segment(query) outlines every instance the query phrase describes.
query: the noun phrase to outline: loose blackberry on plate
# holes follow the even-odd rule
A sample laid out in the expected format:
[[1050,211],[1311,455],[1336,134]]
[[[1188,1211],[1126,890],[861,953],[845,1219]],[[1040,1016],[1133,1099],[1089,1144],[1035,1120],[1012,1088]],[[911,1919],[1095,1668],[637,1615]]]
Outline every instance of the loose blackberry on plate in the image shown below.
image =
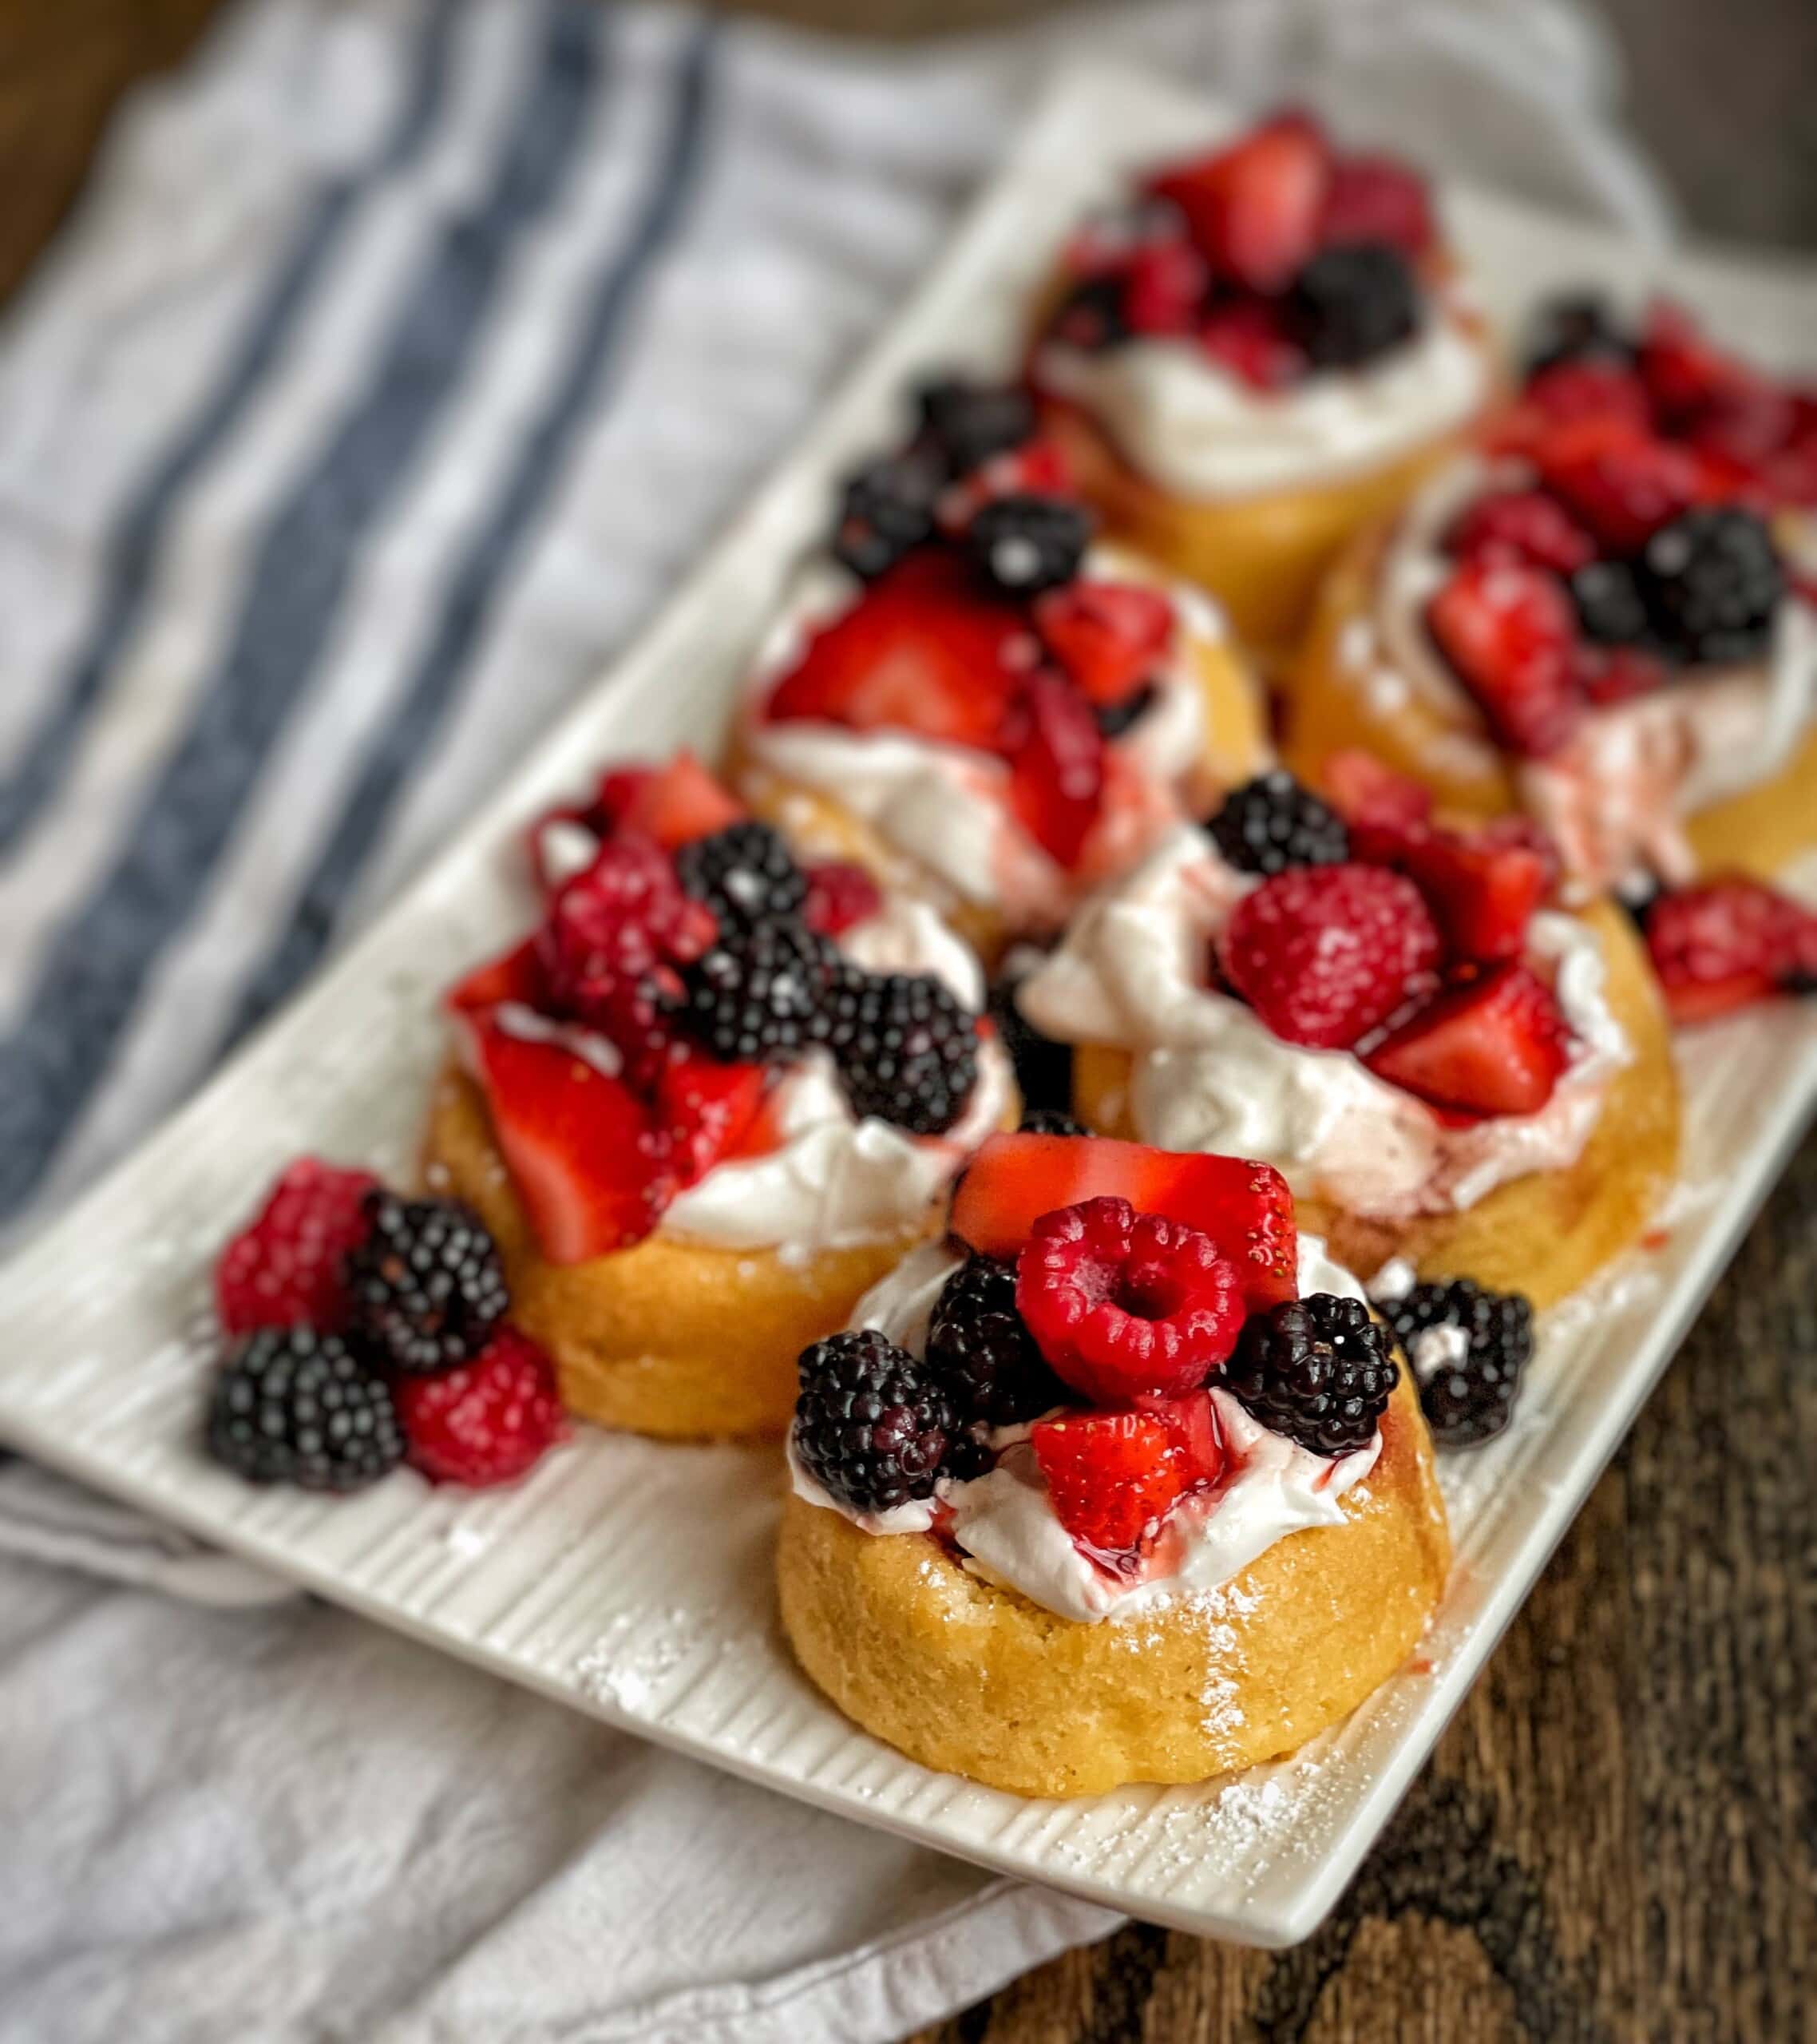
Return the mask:
[[1368,1445],[1399,1375],[1387,1333],[1360,1300],[1316,1293],[1249,1317],[1219,1381],[1260,1423],[1320,1456],[1342,1456]]
[[928,1326],[927,1362],[950,1394],[958,1420],[1006,1427],[1031,1420],[1068,1400],[1070,1394],[1044,1359],[1015,1305],[1016,1270],[1015,1262],[972,1254],[948,1280],[934,1306]]
[[1502,1432],[1508,1424],[1534,1343],[1530,1302],[1522,1294],[1498,1293],[1467,1279],[1416,1284],[1399,1297],[1378,1299],[1379,1309],[1408,1358],[1419,1388],[1422,1407],[1435,1439],[1443,1447],[1479,1444]]
[[947,1392],[914,1357],[873,1329],[840,1333],[810,1346],[800,1357],[800,1390],[792,1438],[803,1466],[832,1497],[860,1511],[878,1512],[932,1495],[956,1424]]
[[496,1243],[474,1212],[457,1202],[434,1199],[409,1200],[382,1188],[367,1194],[370,1234],[346,1260],[351,1330],[394,1366],[406,1372],[432,1372],[463,1363],[483,1349],[509,1305],[508,1291]]
[[948,987],[929,974],[892,974],[860,976],[845,983],[851,1002],[848,1019],[833,1048],[846,1095],[855,1114],[877,1117],[916,1135],[940,1135],[962,1116],[976,1078],[978,1039],[976,1022]]
[[1227,863],[1240,870],[1272,876],[1294,866],[1315,866],[1342,863],[1351,857],[1348,826],[1336,812],[1284,769],[1275,769],[1235,789],[1205,826]]
[[301,1325],[263,1329],[250,1335],[235,1349],[215,1381],[207,1422],[207,1442],[212,1457],[248,1481],[262,1483],[287,1483],[312,1490],[345,1492],[362,1487],[386,1474],[404,1458],[405,1439],[388,1387],[340,1337]]
[[808,882],[781,834],[766,823],[747,819],[682,846],[675,854],[675,873],[683,891],[708,905],[723,925],[760,923],[797,916],[803,910],[808,895]]

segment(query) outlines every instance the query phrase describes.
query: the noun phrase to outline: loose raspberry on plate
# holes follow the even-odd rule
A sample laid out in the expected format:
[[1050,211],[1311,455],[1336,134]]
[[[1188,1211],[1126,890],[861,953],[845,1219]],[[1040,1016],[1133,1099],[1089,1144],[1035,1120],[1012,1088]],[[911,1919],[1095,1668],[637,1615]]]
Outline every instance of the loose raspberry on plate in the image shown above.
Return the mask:
[[1404,877],[1375,866],[1348,865],[1289,869],[1266,881],[1241,901],[1225,928],[1218,948],[1219,963],[1229,983],[1274,1033],[1292,1042],[1328,1049],[1348,1048],[1391,1017],[1439,964],[1442,948],[1438,931],[1419,889]]
[[225,1246],[216,1266],[215,1293],[220,1325],[230,1337],[263,1327],[307,1323],[327,1333],[343,1326],[349,1306],[342,1269],[345,1256],[366,1238],[370,1226],[363,1201],[378,1181],[363,1170],[342,1170],[307,1156],[291,1164],[279,1177],[256,1218]]
[[1166,171],[1152,181],[1150,189],[1180,209],[1196,245],[1220,277],[1259,291],[1274,292],[1285,287],[1318,247],[1332,173],[1329,146],[1316,124],[1302,113],[1280,113],[1213,154]]
[[1472,560],[1462,564],[1427,605],[1427,622],[1436,642],[1480,707],[1499,740],[1516,751],[1542,758],[1568,743],[1581,717],[1582,703],[1574,682],[1571,657],[1578,624],[1570,600],[1556,577],[1539,568],[1498,560]]
[[1649,950],[1673,1020],[1680,1024],[1709,1019],[1782,991],[1805,992],[1817,984],[1817,913],[1756,880],[1744,876],[1725,876],[1658,896],[1644,913],[1644,929]]
[[1060,1377],[1094,1403],[1119,1405],[1142,1395],[1177,1396],[1195,1388],[1229,1354],[1244,1318],[1238,1272],[1207,1234],[1162,1216],[1137,1213],[1124,1198],[1102,1195],[1039,1218],[1017,1260],[1016,1305],[1045,1358]]
[[1174,633],[1174,607],[1162,592],[1138,585],[1082,579],[1038,596],[1032,609],[1033,623],[1043,643],[1076,687],[1095,705],[1119,704],[1151,676],[1167,652]]
[[1569,1060],[1570,1031],[1553,993],[1527,967],[1510,961],[1439,996],[1368,1054],[1365,1061],[1377,1075],[1438,1107],[1484,1116],[1525,1115],[1545,1107]]
[[[1216,1481],[1223,1465],[1221,1453],[1213,1467],[1202,1454],[1196,1459],[1183,1444],[1190,1437],[1216,1444],[1214,1426],[1189,1429],[1170,1409],[1073,1413],[1035,1424],[1030,1441],[1058,1518],[1075,1541],[1100,1555],[1114,1557],[1132,1551],[1184,1494]],[[1209,1400],[1195,1400],[1209,1420]]]
[[1238,1271],[1246,1301],[1252,1309],[1294,1296],[1296,1287],[1297,1237],[1292,1196],[1281,1174],[1269,1165],[1231,1157],[1172,1152],[1113,1139],[1023,1134],[992,1136],[980,1148],[956,1187],[950,1221],[951,1231],[978,1253],[1013,1258],[1029,1240],[1043,1215],[1102,1195],[1121,1198],[1140,1214],[1166,1216],[1207,1235]]
[[525,1475],[568,1431],[552,1365],[544,1352],[516,1329],[506,1325],[481,1353],[468,1362],[433,1377],[401,1377],[394,1393],[410,1464],[433,1480],[481,1489],[513,1483]]
[[1100,813],[1106,770],[1106,743],[1087,699],[1060,676],[1039,669],[1025,679],[1006,720],[1002,740],[1011,764],[1011,800],[1021,825],[1059,864],[1070,869],[1076,864]]

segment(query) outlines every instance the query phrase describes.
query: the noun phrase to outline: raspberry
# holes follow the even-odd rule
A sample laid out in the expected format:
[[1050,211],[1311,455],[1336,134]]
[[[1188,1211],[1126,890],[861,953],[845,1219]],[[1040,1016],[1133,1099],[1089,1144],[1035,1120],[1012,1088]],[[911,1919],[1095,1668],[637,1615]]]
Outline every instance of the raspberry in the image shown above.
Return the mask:
[[830,549],[835,558],[862,580],[870,581],[932,535],[936,501],[945,480],[941,465],[936,460],[912,453],[877,460],[851,475],[845,481]]
[[509,1301],[497,1245],[476,1214],[460,1202],[434,1199],[406,1200],[382,1188],[368,1194],[364,1206],[370,1233],[346,1262],[352,1329],[400,1371],[430,1373],[467,1361],[486,1345]]
[[1321,224],[1321,237],[1327,245],[1354,243],[1387,244],[1412,258],[1424,255],[1435,240],[1436,232],[1425,181],[1418,173],[1391,156],[1360,153],[1338,157],[1333,164]]
[[1688,662],[1727,663],[1753,660],[1766,652],[1787,584],[1784,568],[1765,522],[1752,513],[1733,506],[1708,506],[1689,512],[1653,534],[1642,556],[1639,581],[1655,627],[1667,649]]
[[1388,1020],[1439,962],[1442,948],[1438,930],[1419,889],[1407,877],[1380,867],[1351,864],[1290,869],[1266,881],[1238,904],[1223,933],[1219,957],[1226,979],[1273,1032],[1287,1040],[1323,1048],[1348,1048]]
[[730,929],[685,971],[687,1025],[705,1050],[725,1064],[747,1064],[787,1059],[808,1045],[829,981],[830,968],[825,945],[798,921],[785,921]]
[[509,1325],[472,1361],[436,1376],[400,1378],[394,1395],[411,1464],[431,1479],[477,1488],[508,1483],[524,1476],[568,1431],[552,1365],[544,1351]]
[[1510,489],[1485,493],[1467,507],[1445,537],[1447,550],[1459,557],[1523,561],[1569,576],[1594,559],[1596,543],[1555,500],[1538,491]]
[[1407,259],[1399,250],[1383,242],[1356,242],[1331,246],[1314,255],[1295,277],[1286,304],[1287,329],[1316,368],[1354,368],[1377,358],[1411,337],[1421,324],[1419,289]]
[[1684,447],[1652,437],[1617,419],[1599,417],[1558,428],[1536,449],[1536,457],[1546,483],[1610,553],[1622,556],[1637,552],[1653,533],[1696,503],[1706,485],[1698,458]]
[[823,937],[835,937],[878,913],[884,899],[877,882],[863,866],[845,862],[827,862],[805,869],[806,895],[802,913],[810,929]]
[[1015,1262],[973,1254],[949,1278],[936,1301],[928,1324],[927,1362],[948,1392],[960,1424],[979,1422],[988,1426],[1007,1426],[1026,1421],[1067,1401],[1066,1387],[1050,1369],[1016,1308],[1017,1270]]
[[968,528],[968,543],[984,573],[1000,591],[1012,596],[1031,596],[1071,580],[1078,573],[1091,532],[1091,518],[1083,506],[1063,498],[1019,493],[995,498],[980,507]]
[[976,1022],[944,983],[930,975],[847,973],[838,980],[825,1028],[848,1100],[859,1117],[873,1116],[918,1135],[942,1134],[961,1118],[976,1079],[978,1034]]
[[789,918],[802,912],[807,897],[807,883],[782,838],[770,825],[748,819],[683,846],[675,855],[675,875],[683,891],[710,908],[722,929]]
[[313,1490],[345,1492],[362,1487],[388,1472],[402,1460],[405,1445],[389,1388],[337,1336],[301,1325],[263,1328],[251,1333],[236,1348],[214,1384],[206,1428],[208,1449],[216,1460],[249,1481],[259,1483],[291,1483]]
[[1358,1299],[1320,1293],[1277,1305],[1249,1321],[1220,1381],[1261,1424],[1320,1456],[1335,1456],[1366,1447],[1372,1439],[1399,1373],[1385,1332]]
[[1236,789],[1204,826],[1226,863],[1239,870],[1271,876],[1294,867],[1326,866],[1345,862],[1350,857],[1349,834],[1341,817],[1284,769],[1275,769]]
[[1309,366],[1306,352],[1292,333],[1281,301],[1238,299],[1213,304],[1200,323],[1197,336],[1200,349],[1253,389],[1265,391],[1282,388],[1301,380]]
[[1435,1441],[1443,1447],[1459,1447],[1482,1443],[1503,1431],[1509,1420],[1534,1345],[1532,1308],[1524,1295],[1498,1293],[1466,1278],[1448,1282],[1418,1283],[1399,1299],[1379,1302],[1384,1318],[1407,1355],[1419,1384],[1422,1406]]
[[1642,925],[1652,960],[1673,1020],[1683,1023],[1708,1018],[1785,988],[1803,991],[1817,975],[1817,914],[1760,881],[1744,876],[1726,876],[1658,895],[1645,910]]
[[922,434],[943,458],[950,477],[964,476],[996,455],[1019,446],[1035,433],[1034,404],[1027,391],[1014,384],[976,384],[958,378],[944,378],[924,383],[916,394]]
[[873,1329],[837,1333],[808,1348],[799,1358],[800,1390],[793,1429],[794,1448],[806,1469],[833,1499],[859,1511],[879,1513],[933,1494],[956,1427],[948,1396],[920,1362]]
[[291,1164],[279,1178],[255,1220],[226,1244],[214,1274],[217,1311],[223,1329],[232,1337],[261,1327],[308,1323],[323,1331],[336,1331],[344,1324],[348,1305],[342,1271],[344,1255],[363,1240],[368,1228],[362,1202],[378,1181],[365,1171],[341,1170],[306,1157]]
[[1230,1352],[1245,1317],[1241,1278],[1209,1236],[1178,1221],[1136,1211],[1125,1198],[1101,1195],[1040,1217],[1017,1259],[1016,1305],[1047,1361],[1068,1384],[1098,1404],[1118,1404],[1144,1394],[1177,1395],[1196,1387]]

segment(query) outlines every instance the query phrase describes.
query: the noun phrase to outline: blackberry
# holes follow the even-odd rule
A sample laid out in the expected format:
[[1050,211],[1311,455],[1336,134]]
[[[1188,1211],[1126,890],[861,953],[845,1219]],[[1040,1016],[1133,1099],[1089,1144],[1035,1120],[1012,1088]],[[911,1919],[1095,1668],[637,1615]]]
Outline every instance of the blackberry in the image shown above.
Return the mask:
[[957,1421],[1007,1427],[1034,1419],[1067,1400],[1067,1390],[1047,1364],[1016,1308],[1015,1262],[973,1254],[949,1278],[935,1303],[928,1324],[926,1362],[950,1397]]
[[215,1459],[248,1481],[260,1483],[287,1483],[319,1491],[350,1492],[378,1480],[403,1460],[406,1442],[389,1388],[340,1338],[302,1325],[255,1330],[236,1349],[215,1381],[206,1427],[208,1450]]
[[1350,857],[1349,834],[1343,818],[1284,769],[1275,769],[1249,781],[1232,792],[1204,827],[1226,862],[1239,870],[1270,877],[1292,868],[1344,863]]
[[1024,1113],[1019,1125],[1019,1133],[1072,1137],[1086,1137],[1091,1133],[1086,1126],[1071,1113],[1055,1107],[1043,1106]]
[[1625,561],[1598,560],[1577,570],[1570,576],[1570,590],[1585,637],[1598,644],[1643,645],[1649,639],[1649,616],[1633,564]]
[[831,980],[827,946],[798,921],[788,918],[751,925],[734,925],[723,929],[715,944],[683,971],[686,1026],[709,1054],[724,1063],[755,1063],[789,1056],[813,1040],[820,1026],[820,1012]]
[[1153,704],[1158,692],[1154,683],[1144,683],[1117,703],[1094,705],[1094,715],[1100,733],[1107,740],[1114,740],[1125,735]]
[[935,522],[934,505],[944,480],[939,460],[912,452],[873,461],[845,480],[832,545],[834,557],[862,580],[874,579],[932,534]]
[[1063,298],[1050,319],[1047,332],[1051,339],[1089,354],[1102,351],[1130,339],[1131,331],[1124,312],[1125,283],[1122,275],[1107,274],[1081,279]]
[[768,824],[748,819],[683,845],[675,854],[675,873],[684,892],[711,906],[723,928],[798,917],[807,900],[807,882],[781,836]]
[[1035,425],[1034,406],[1028,392],[1016,384],[976,384],[960,378],[949,377],[929,381],[917,389],[916,400],[923,439],[939,451],[952,477],[963,477],[996,455],[1020,445],[1032,435]]
[[880,1512],[932,1495],[956,1427],[948,1396],[919,1361],[873,1329],[840,1333],[811,1345],[799,1357],[800,1389],[792,1432],[795,1451],[807,1470],[833,1499],[859,1511]]
[[1530,377],[1561,362],[1593,356],[1619,362],[1633,358],[1633,345],[1619,326],[1606,300],[1593,292],[1564,293],[1542,303],[1527,325],[1523,355],[1526,374]]
[[1640,580],[1655,630],[1667,649],[1686,661],[1720,663],[1756,659],[1768,646],[1776,610],[1787,588],[1784,569],[1765,522],[1753,513],[1732,506],[1705,506],[1691,510],[1661,529],[1649,540],[1641,558]]
[[844,975],[834,991],[839,1016],[828,1036],[848,1100],[858,1116],[874,1116],[914,1134],[934,1135],[950,1128],[964,1111],[977,1076],[976,1023],[944,983],[930,975]]
[[1000,1040],[1009,1056],[1025,1108],[1031,1111],[1067,1110],[1072,1099],[1073,1050],[1069,1044],[1049,1038],[1035,1028],[1022,1013],[1016,999],[1017,988],[1041,956],[1027,946],[1012,953],[988,989],[988,1011],[996,1025]]
[[1014,597],[1031,596],[1071,580],[1077,575],[1092,529],[1091,517],[1083,506],[1063,499],[1029,493],[1014,493],[987,501],[973,517],[968,536],[969,545],[988,577],[1000,590]]
[[1340,1456],[1364,1447],[1371,1441],[1399,1373],[1387,1333],[1360,1300],[1319,1293],[1278,1305],[1248,1319],[1220,1381],[1261,1424],[1320,1456]]
[[1421,321],[1419,288],[1406,257],[1386,243],[1359,242],[1329,247],[1312,257],[1295,278],[1285,305],[1288,327],[1314,366],[1324,368],[1353,367],[1368,362],[1415,334]]
[[430,1373],[465,1362],[484,1349],[509,1305],[509,1293],[497,1245],[478,1216],[461,1202],[435,1199],[408,1200],[380,1188],[367,1194],[363,1210],[370,1222],[369,1235],[346,1258],[346,1275],[352,1329],[390,1364],[407,1373]]
[[[1494,1437],[1506,1426],[1534,1345],[1530,1302],[1521,1294],[1498,1293],[1464,1278],[1452,1281],[1416,1284],[1400,1298],[1379,1302],[1380,1311],[1408,1357],[1419,1385],[1422,1406],[1435,1441],[1447,1448],[1473,1445]],[[1461,1357],[1448,1357],[1435,1343],[1429,1361],[1419,1336],[1438,1329],[1457,1330],[1468,1344]]]

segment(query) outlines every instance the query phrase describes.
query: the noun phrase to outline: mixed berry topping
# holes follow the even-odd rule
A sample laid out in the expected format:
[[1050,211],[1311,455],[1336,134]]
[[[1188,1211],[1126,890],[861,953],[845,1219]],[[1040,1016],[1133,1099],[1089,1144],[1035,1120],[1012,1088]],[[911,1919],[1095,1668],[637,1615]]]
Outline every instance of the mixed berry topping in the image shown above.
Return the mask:
[[1315,1294],[1277,1305],[1247,1321],[1222,1380],[1254,1419],[1318,1455],[1338,1456],[1367,1447],[1373,1437],[1399,1373],[1386,1332],[1359,1299],[1329,1294]]
[[1067,1388],[1055,1374],[1017,1308],[1017,1265],[1015,1260],[971,1254],[947,1281],[929,1317],[927,1361],[949,1392],[960,1421],[1001,1428],[1030,1420],[1067,1401]]
[[1017,493],[995,497],[981,506],[971,521],[967,536],[970,551],[991,585],[1011,598],[1033,597],[1068,583],[1079,574],[1092,530],[1092,519],[1083,505],[1061,497]]
[[1386,354],[1416,334],[1426,315],[1426,287],[1435,256],[1435,228],[1423,180],[1389,156],[1342,152],[1312,117],[1295,111],[1276,115],[1223,149],[1162,169],[1127,206],[1087,222],[1066,255],[1067,288],[1049,324],[1052,339],[1092,352],[1139,339],[1184,340],[1253,387],[1269,390],[1292,384],[1318,370],[1356,368]]
[[976,382],[958,376],[943,376],[922,383],[916,394],[920,430],[916,445],[936,453],[948,480],[967,477],[996,457],[1019,449],[1033,437],[1035,429],[1035,408],[1029,394],[1018,385]]
[[951,1400],[926,1365],[873,1329],[840,1333],[809,1347],[800,1357],[800,1390],[792,1436],[800,1461],[834,1499],[860,1512],[880,1512],[932,1496],[956,1428]]
[[313,1490],[344,1492],[365,1487],[394,1468],[403,1460],[406,1443],[388,1384],[338,1336],[301,1324],[260,1327],[240,1341],[215,1379],[207,1420],[207,1445],[216,1461],[257,1484],[285,1483]]
[[1641,913],[1641,925],[1653,967],[1673,1020],[1680,1024],[1705,1020],[1780,992],[1807,993],[1817,989],[1817,913],[1749,876],[1722,876],[1656,895]]
[[948,480],[940,464],[913,451],[878,458],[849,476],[845,481],[831,543],[833,556],[862,580],[873,580],[932,534],[935,529],[936,502]]
[[944,1133],[963,1114],[977,1075],[978,1021],[932,978],[867,973],[841,955],[835,940],[881,908],[877,885],[859,868],[837,863],[802,869],[774,830],[750,818],[685,754],[663,769],[619,768],[604,775],[592,800],[544,819],[532,836],[547,872],[559,823],[592,847],[588,861],[549,892],[542,925],[527,943],[469,976],[451,995],[499,1143],[544,1254],[557,1262],[581,1262],[642,1240],[679,1193],[728,1156],[768,1144],[764,1104],[778,1070],[822,1048],[831,1054],[853,1113],[876,1115],[918,1135]]
[[1530,1301],[1520,1293],[1501,1293],[1467,1278],[1447,1281],[1416,1283],[1396,1297],[1376,1301],[1387,1325],[1409,1359],[1419,1389],[1421,1404],[1435,1442],[1448,1448],[1479,1444],[1503,1432],[1510,1420],[1534,1346],[1533,1313]]
[[1102,1559],[1114,1563],[1139,1547],[1182,1497],[1216,1485],[1229,1465],[1209,1401],[1201,1393],[1194,1398],[1150,1401],[1139,1410],[1078,1411],[1039,1423],[1031,1432],[1031,1444],[1056,1515],[1074,1539]]
[[368,1194],[364,1206],[368,1232],[345,1261],[350,1326],[362,1341],[400,1371],[431,1374],[469,1361],[485,1346],[509,1306],[509,1294],[496,1243],[476,1214],[459,1202],[437,1199],[406,1200],[381,1187]]
[[1364,755],[1340,752],[1326,763],[1329,806],[1278,772],[1236,794],[1207,828],[1228,864],[1267,876],[1236,903],[1207,964],[1214,984],[1249,1004],[1276,1036],[1313,1048],[1354,1052],[1375,1073],[1451,1116],[1530,1114],[1544,1106],[1570,1060],[1572,1036],[1549,979],[1526,957],[1531,919],[1557,885],[1558,864],[1549,842],[1526,819],[1510,818],[1456,830],[1433,821],[1428,791]]

